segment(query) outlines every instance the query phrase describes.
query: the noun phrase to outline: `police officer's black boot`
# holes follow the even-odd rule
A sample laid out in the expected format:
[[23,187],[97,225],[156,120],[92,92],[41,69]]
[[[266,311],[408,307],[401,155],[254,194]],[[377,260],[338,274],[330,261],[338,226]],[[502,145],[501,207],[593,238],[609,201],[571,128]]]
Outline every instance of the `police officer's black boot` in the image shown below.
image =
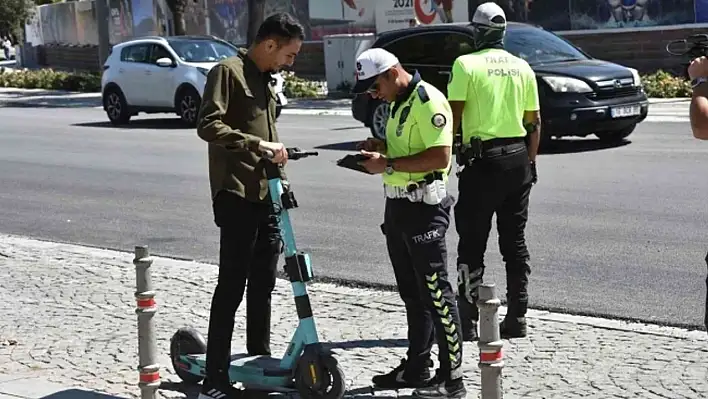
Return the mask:
[[400,365],[395,368],[390,372],[386,374],[376,375],[371,379],[376,388],[387,389],[416,388],[427,386],[431,380],[430,368],[434,366],[432,360],[428,359],[424,366],[420,367],[413,366],[413,367],[408,366],[408,359],[402,359]]
[[457,299],[458,310],[460,315],[460,323],[462,331],[462,337],[463,341],[470,342],[477,341],[479,340],[478,331],[478,321],[479,317],[478,310],[476,303],[470,302],[463,296],[459,295],[458,294]]
[[507,312],[505,318],[500,324],[500,334],[502,339],[519,338],[527,337],[527,325],[525,315],[527,311],[528,295],[526,290],[527,280],[507,273]]

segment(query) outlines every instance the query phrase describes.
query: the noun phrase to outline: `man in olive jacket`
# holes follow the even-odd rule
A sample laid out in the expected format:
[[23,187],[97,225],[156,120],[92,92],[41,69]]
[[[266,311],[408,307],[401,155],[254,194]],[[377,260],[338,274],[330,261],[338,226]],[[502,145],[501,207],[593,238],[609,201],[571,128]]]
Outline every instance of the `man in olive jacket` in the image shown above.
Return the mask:
[[239,395],[231,385],[228,376],[229,361],[235,314],[243,298],[247,280],[247,350],[250,355],[270,355],[270,339],[271,293],[275,284],[277,263],[281,250],[281,239],[268,191],[268,186],[261,154],[268,149],[274,154],[273,163],[284,164],[287,160],[287,152],[278,137],[275,126],[275,95],[271,83],[271,74],[286,66],[292,65],[304,38],[302,26],[287,14],[276,14],[267,18],[260,27],[253,45],[248,50],[242,49],[238,55],[222,61],[209,71],[197,127],[199,137],[208,142],[209,172],[215,222],[220,229],[219,277],[212,300],[207,344],[206,377],[199,399],[227,399]]

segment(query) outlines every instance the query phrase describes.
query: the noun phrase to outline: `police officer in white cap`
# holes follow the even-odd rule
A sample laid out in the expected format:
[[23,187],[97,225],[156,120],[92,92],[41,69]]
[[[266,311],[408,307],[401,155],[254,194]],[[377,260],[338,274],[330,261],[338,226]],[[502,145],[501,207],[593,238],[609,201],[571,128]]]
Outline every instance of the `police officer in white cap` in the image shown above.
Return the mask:
[[456,132],[461,128],[458,156],[458,164],[464,168],[459,175],[459,198],[454,210],[456,227],[459,236],[457,265],[459,276],[459,306],[464,338],[468,340],[477,340],[478,311],[476,303],[485,268],[484,258],[493,215],[496,214],[500,251],[506,266],[508,311],[500,325],[502,338],[524,338],[527,333],[525,316],[528,302],[529,255],[524,233],[528,216],[529,195],[536,178],[535,162],[540,138],[540,109],[536,77],[528,63],[504,50],[503,43],[506,27],[506,18],[502,9],[492,1],[479,5],[473,17],[472,26],[476,51],[457,58],[453,65],[448,86],[448,97],[453,113],[453,125]]
[[[381,227],[385,237],[399,292],[406,308],[409,346],[406,359],[390,373],[373,377],[375,386],[386,389],[417,388],[412,396],[426,398],[461,398],[467,395],[462,379],[462,343],[457,309],[452,285],[448,280],[445,236],[450,222],[450,213],[454,200],[447,192],[448,173],[451,167],[453,135],[451,125],[452,113],[446,98],[438,89],[422,80],[417,72],[411,74],[404,69],[394,55],[380,48],[373,48],[362,53],[356,60],[357,82],[353,90],[356,94],[368,92],[372,96],[392,103],[386,129],[386,140],[370,139],[360,145],[362,153],[369,158],[361,163],[371,173],[382,174],[386,199],[384,221]],[[438,345],[440,368],[432,379],[430,373],[431,361],[430,354],[434,340]]]

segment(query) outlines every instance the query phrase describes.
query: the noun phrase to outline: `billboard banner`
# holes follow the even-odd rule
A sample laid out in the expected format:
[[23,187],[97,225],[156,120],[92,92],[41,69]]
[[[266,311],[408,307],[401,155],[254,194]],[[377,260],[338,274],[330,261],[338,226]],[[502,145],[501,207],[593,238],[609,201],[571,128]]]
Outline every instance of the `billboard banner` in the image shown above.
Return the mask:
[[696,20],[694,9],[694,0],[570,0],[570,24],[572,30],[598,29],[629,28],[672,25],[692,23]]
[[381,32],[407,28],[416,25],[427,25],[443,23],[462,22],[469,22],[468,4],[468,0],[381,0],[377,3],[376,12],[376,31]]

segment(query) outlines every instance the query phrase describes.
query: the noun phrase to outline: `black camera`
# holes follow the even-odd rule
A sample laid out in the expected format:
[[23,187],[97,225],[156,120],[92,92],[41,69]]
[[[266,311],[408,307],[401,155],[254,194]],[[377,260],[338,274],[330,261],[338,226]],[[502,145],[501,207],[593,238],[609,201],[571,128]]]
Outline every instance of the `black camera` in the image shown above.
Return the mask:
[[685,77],[688,78],[688,66],[693,59],[704,56],[708,56],[708,34],[694,34],[685,39],[675,40],[668,43],[665,50],[671,55],[676,56],[688,56],[688,61],[683,64]]

